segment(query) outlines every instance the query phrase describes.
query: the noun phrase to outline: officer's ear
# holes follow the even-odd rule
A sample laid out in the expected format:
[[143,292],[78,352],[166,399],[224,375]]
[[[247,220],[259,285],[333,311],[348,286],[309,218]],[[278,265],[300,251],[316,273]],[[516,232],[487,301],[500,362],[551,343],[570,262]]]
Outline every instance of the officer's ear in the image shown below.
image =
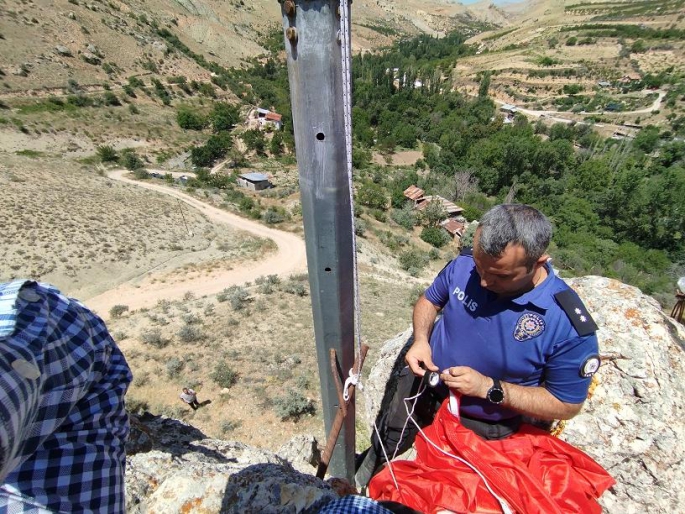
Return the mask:
[[550,258],[549,254],[544,254],[538,258],[535,262],[533,266],[533,270],[536,271],[541,267],[545,265]]

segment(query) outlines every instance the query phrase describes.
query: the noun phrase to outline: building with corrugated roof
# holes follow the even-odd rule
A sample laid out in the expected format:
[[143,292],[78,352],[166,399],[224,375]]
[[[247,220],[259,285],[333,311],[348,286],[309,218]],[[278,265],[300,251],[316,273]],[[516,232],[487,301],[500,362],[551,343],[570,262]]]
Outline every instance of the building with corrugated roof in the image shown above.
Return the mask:
[[256,172],[249,173],[245,173],[238,176],[237,180],[237,184],[242,187],[255,191],[271,188],[272,186],[268,176],[264,174]]

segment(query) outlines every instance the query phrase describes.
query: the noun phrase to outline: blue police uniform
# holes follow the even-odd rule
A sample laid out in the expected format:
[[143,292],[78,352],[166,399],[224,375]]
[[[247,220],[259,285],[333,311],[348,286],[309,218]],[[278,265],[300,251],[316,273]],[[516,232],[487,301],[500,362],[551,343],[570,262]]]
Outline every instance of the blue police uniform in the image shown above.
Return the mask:
[[[427,299],[442,310],[442,316],[435,325],[430,340],[433,361],[442,371],[453,366],[468,366],[487,376],[523,386],[543,386],[560,401],[568,403],[581,403],[586,399],[591,377],[599,366],[598,347],[594,322],[578,297],[563,280],[556,276],[550,265],[546,264],[548,275],[543,282],[531,290],[517,297],[502,298],[482,287],[472,255],[463,253],[445,267],[425,293]],[[494,421],[504,420],[516,416],[515,412],[482,399],[465,396],[461,398],[461,414],[473,418]]]

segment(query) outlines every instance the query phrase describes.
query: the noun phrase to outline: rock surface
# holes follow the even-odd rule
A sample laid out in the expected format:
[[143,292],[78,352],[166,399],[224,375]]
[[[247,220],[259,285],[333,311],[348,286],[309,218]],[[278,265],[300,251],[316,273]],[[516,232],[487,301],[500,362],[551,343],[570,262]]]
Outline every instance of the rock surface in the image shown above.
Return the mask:
[[[229,513],[315,513],[325,504],[339,497],[330,485],[314,476],[315,470],[310,464],[310,474],[297,472],[287,461],[275,454],[238,443],[207,438],[202,432],[180,421],[145,414],[132,422],[132,434],[127,447],[126,492],[127,513],[169,513],[173,512],[196,513],[224,512]],[[302,448],[312,447],[312,440],[299,438],[292,445],[299,450],[289,454],[303,469],[301,459],[308,458]]]
[[[567,423],[560,438],[588,453],[612,474],[618,483],[603,495],[600,501],[606,513],[681,512],[685,503],[685,489],[681,485],[685,479],[685,418],[685,386],[682,379],[685,374],[685,329],[662,312],[657,302],[637,289],[617,281],[600,277],[585,277],[567,281],[584,301],[599,327],[598,335],[602,365],[596,376],[599,383],[580,414]],[[366,421],[370,431],[381,401],[386,383],[392,384],[394,364],[403,362],[398,357],[412,335],[410,329],[385,343],[365,385]]]

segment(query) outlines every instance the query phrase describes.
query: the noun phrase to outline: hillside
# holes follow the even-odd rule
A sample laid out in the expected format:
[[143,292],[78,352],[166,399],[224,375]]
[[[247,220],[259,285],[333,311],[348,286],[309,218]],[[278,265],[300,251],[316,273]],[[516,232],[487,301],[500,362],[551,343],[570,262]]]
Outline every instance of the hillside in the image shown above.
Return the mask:
[[[302,219],[280,27],[279,3],[275,1],[6,1],[0,2],[0,213],[3,223],[0,280],[26,276],[55,283],[68,294],[96,303],[132,364],[136,378],[129,395],[131,406],[190,420],[209,434],[276,448],[293,433],[321,430],[308,285],[302,273],[253,272],[281,250],[276,242],[216,220],[215,210],[302,238]],[[485,1],[465,6],[452,1],[406,2],[355,0],[352,10],[356,60],[354,150],[364,329],[374,362],[378,344],[407,326],[412,302],[458,246],[414,212],[401,193],[412,183],[460,204],[471,221],[491,205],[511,198],[536,204],[553,218],[558,235],[553,248],[554,261],[565,274],[603,274],[639,286],[668,306],[675,277],[683,273],[682,216],[685,107],[682,0],[609,3],[534,2],[497,7]],[[286,130],[259,132],[246,116],[257,105],[282,113]],[[180,386],[191,383],[214,406],[192,413],[177,400]],[[266,173],[274,187],[262,192],[245,191],[235,184],[237,172]],[[110,178],[130,169],[130,178],[157,188],[154,192]],[[505,117],[498,110],[501,102],[515,103],[519,114]]]

